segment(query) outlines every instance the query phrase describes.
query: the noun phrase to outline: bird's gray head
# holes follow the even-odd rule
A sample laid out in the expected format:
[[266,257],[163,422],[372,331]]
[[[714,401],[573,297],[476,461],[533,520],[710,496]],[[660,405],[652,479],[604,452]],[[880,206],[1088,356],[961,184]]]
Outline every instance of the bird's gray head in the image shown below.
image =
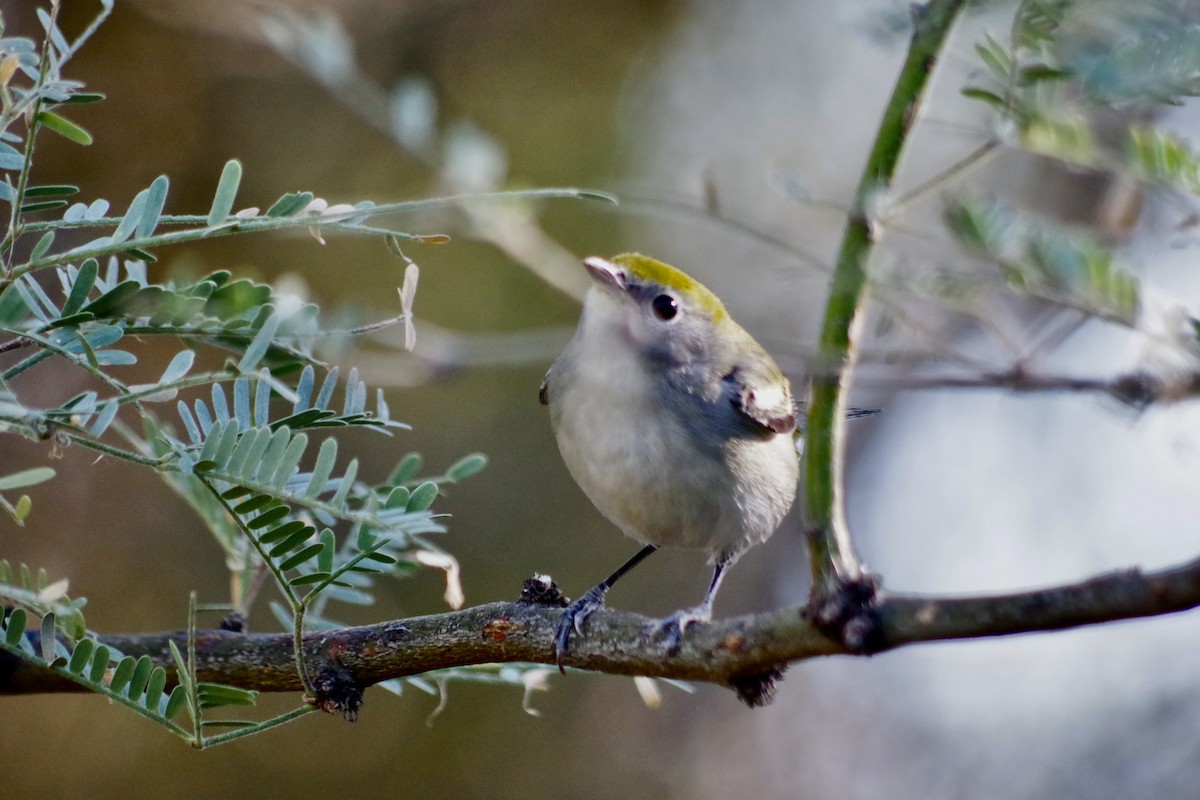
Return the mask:
[[731,322],[723,304],[707,287],[674,267],[640,254],[623,254],[608,260],[596,257],[586,258],[584,264],[595,283],[585,302],[584,325],[588,327],[588,335],[612,337],[611,347],[626,345],[650,362],[665,367],[686,366],[700,359],[708,360],[716,343],[716,329]]

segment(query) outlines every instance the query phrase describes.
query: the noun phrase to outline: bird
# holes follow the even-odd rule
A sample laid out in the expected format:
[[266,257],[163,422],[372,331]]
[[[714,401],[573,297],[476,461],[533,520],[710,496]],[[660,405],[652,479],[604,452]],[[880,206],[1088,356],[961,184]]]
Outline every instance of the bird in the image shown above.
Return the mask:
[[556,626],[554,645],[560,672],[573,635],[583,635],[586,618],[603,607],[607,593],[617,581],[661,546],[707,551],[714,572],[701,604],[674,613],[657,625],[656,635],[665,638],[668,654],[677,654],[688,626],[711,620],[714,600],[725,574],[747,549],[770,538],[794,503],[798,485],[797,410],[788,380],[765,349],[733,319],[713,291],[679,269],[645,255],[628,253],[608,258],[588,257],[582,263],[591,279],[575,334],[547,372],[539,392],[564,462],[571,476],[603,516],[643,547],[622,566],[567,607]]

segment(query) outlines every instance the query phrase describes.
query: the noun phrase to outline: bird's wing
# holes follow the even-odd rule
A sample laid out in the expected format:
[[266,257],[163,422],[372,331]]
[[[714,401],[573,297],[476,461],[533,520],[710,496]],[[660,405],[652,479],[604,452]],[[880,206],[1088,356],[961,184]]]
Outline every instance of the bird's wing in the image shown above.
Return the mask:
[[787,382],[771,363],[758,367],[737,367],[726,375],[724,380],[734,388],[731,400],[733,406],[740,415],[758,427],[776,433],[789,433],[796,428],[796,412]]

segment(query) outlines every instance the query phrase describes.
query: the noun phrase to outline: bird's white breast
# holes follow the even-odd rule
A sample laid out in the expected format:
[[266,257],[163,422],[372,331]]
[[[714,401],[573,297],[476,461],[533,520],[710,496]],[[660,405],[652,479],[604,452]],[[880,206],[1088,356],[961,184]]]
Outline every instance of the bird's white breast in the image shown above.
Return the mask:
[[708,550],[713,557],[739,552],[771,535],[792,503],[797,479],[796,454],[789,436],[734,438],[722,443],[715,434],[710,441],[697,441],[695,427],[683,424],[690,398],[666,409],[661,398],[661,375],[656,382],[634,350],[610,336],[577,337],[570,346],[576,350],[551,369],[549,399],[552,423],[565,464],[577,483],[602,513],[630,537],[643,543]]

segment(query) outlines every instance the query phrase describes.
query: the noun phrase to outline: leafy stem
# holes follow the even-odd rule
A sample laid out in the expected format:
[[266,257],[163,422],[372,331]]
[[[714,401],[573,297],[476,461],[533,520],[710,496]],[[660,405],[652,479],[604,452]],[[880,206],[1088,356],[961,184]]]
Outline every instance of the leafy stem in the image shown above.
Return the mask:
[[[386,235],[410,240],[439,243],[447,240],[443,235],[428,236],[361,225],[357,220],[387,214],[428,211],[470,203],[563,198],[600,200],[615,203],[614,196],[598,191],[575,188],[552,188],[451,196],[370,206],[329,213],[301,213],[289,216],[261,216],[231,217],[215,225],[207,225],[208,217],[196,215],[166,215],[158,218],[158,225],[198,225],[202,227],[126,239],[122,241],[87,245],[64,252],[35,259],[11,268],[8,274],[14,278],[31,272],[69,263],[173,245],[232,235],[300,228],[318,229],[325,228],[372,235]],[[101,217],[74,221],[57,220],[27,223],[23,232],[34,233],[43,230],[59,230],[72,227],[118,227],[124,218]]]
[[148,457],[135,452],[103,443],[83,434],[75,433],[66,434],[68,441],[98,452],[133,463],[152,468],[159,471],[176,471],[177,467],[171,464],[166,463],[164,459]]
[[255,535],[246,526],[229,502],[210,480],[202,476],[199,481],[212,495],[229,516],[241,530],[243,535],[251,544],[263,562],[274,576],[278,588],[284,595],[289,605],[295,610],[299,605],[300,601],[291,584],[272,559],[267,550]]
[[49,63],[51,51],[51,33],[56,27],[55,22],[59,9],[59,3],[53,3],[50,12],[50,24],[46,26],[46,32],[43,42],[37,80],[31,92],[34,98],[27,117],[28,127],[23,155],[23,161],[11,202],[11,208],[9,228],[3,242],[0,242],[0,251],[5,253],[4,277],[12,277],[11,258],[16,239],[22,234],[20,217],[32,166],[37,134],[41,124],[41,112],[44,102],[42,92],[49,70]]
[[914,28],[907,55],[885,111],[857,188],[830,284],[829,296],[819,339],[819,363],[832,371],[813,378],[807,428],[805,486],[808,537],[816,596],[832,593],[844,582],[860,579],[864,571],[853,546],[845,514],[844,460],[845,450],[844,420],[846,416],[850,384],[857,355],[854,339],[867,289],[866,266],[877,243],[879,228],[869,211],[873,198],[890,188],[931,73],[965,0],[933,0],[912,9]]

